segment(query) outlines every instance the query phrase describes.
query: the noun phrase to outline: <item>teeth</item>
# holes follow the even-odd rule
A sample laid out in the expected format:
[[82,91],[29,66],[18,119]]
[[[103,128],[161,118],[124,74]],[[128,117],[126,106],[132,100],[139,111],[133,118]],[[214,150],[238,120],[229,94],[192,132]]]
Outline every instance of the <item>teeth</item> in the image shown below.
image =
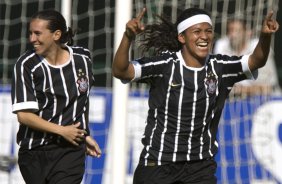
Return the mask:
[[203,47],[205,47],[209,44],[206,42],[202,42],[204,43],[199,43],[196,45]]

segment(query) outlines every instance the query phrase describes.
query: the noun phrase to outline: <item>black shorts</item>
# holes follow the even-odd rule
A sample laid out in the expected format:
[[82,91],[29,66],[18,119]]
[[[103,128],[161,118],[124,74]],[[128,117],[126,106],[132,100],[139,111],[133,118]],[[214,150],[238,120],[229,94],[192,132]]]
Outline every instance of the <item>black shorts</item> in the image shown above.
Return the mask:
[[85,144],[76,147],[69,144],[63,145],[51,144],[53,145],[48,145],[32,150],[20,149],[18,155],[18,162],[21,173],[24,179],[27,184],[80,184],[82,180],[85,169]]
[[196,161],[190,162],[182,162],[170,163],[159,166],[153,164],[149,164],[155,166],[144,166],[139,164],[136,169],[134,175],[133,184],[216,184],[217,180],[215,174],[217,166],[216,162],[212,158],[207,160]]

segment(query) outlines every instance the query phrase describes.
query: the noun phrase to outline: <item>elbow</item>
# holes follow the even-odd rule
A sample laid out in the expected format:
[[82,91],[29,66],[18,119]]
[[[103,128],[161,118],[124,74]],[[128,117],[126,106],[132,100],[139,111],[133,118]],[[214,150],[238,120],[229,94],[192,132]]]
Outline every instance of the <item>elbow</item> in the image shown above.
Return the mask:
[[33,117],[33,113],[31,112],[22,111],[18,111],[17,114],[17,119],[19,123],[27,126],[29,125],[30,121]]
[[114,77],[120,79],[122,78],[122,74],[121,76],[122,72],[120,72],[115,68],[113,66],[112,71],[113,78]]
[[133,73],[131,67],[129,65],[125,67],[115,67],[115,65],[113,65],[112,69],[112,73],[113,77],[117,78],[121,80],[131,80],[133,77]]
[[114,77],[121,80],[129,80],[129,77],[126,76],[125,73],[117,71],[111,71],[114,73],[112,74],[113,76]]
[[25,113],[21,112],[17,112],[17,119],[19,123],[25,125],[26,120]]
[[112,76],[119,79],[122,77],[122,67],[121,69],[120,65],[116,64],[118,63],[116,60],[116,58],[112,64],[111,73],[112,71]]
[[261,68],[265,66],[267,61],[267,57],[256,57],[255,55],[251,55],[249,59],[249,67],[251,71]]
[[260,68],[264,67],[266,64],[266,62],[265,62],[261,63],[262,64],[258,67]]
[[257,64],[257,68],[261,68],[265,66],[266,64],[267,59],[263,59],[263,60],[260,61],[262,62],[255,62],[257,63],[256,66]]

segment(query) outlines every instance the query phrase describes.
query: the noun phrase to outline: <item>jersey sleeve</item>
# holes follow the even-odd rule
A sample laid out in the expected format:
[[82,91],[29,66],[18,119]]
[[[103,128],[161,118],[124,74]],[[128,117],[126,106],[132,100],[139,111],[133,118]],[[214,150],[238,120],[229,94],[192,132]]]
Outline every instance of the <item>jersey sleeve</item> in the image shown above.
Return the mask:
[[170,64],[176,56],[174,56],[170,53],[166,53],[159,56],[151,57],[143,57],[130,62],[133,64],[135,74],[133,79],[130,81],[124,81],[124,80],[121,82],[126,83],[135,81],[137,82],[148,83],[148,81],[151,81],[159,77],[162,77],[165,70],[166,66]]
[[14,67],[14,71],[12,85],[12,91],[11,95],[12,99],[12,112],[15,113],[18,111],[23,110],[30,110],[34,112],[38,110],[39,108],[38,103],[36,99],[33,81],[32,78],[32,72],[31,68],[32,68],[31,63],[33,62],[30,62],[32,57],[31,55],[25,57],[21,57],[17,62]]
[[258,71],[250,71],[248,64],[249,55],[237,56],[233,56],[223,55],[217,54],[219,55],[212,55],[210,59],[212,67],[215,71],[216,75],[220,76],[222,80],[222,84],[229,89],[236,83],[247,79],[254,80],[256,79],[258,75]]
[[125,84],[128,83],[135,81],[137,81],[141,78],[142,68],[142,67],[139,62],[134,60],[134,61],[129,62],[133,65],[134,71],[134,78],[131,80],[121,80],[121,82]]
[[258,70],[256,70],[252,72],[251,72],[249,68],[248,61],[250,55],[246,55],[242,56],[241,62],[242,66],[242,71],[246,76],[247,79],[256,80],[258,76]]

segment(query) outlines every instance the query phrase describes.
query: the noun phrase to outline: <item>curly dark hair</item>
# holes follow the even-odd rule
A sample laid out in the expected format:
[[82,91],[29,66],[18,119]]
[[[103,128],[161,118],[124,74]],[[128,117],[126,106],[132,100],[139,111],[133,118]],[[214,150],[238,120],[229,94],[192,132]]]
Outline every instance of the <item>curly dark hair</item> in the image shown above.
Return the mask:
[[178,41],[178,37],[177,26],[178,24],[186,19],[195,15],[201,14],[205,14],[209,16],[210,16],[209,13],[202,9],[196,8],[189,8],[185,10],[181,12],[181,13],[178,17],[176,23],[173,23],[163,16],[156,15],[156,17],[161,21],[156,23],[149,25],[146,26],[144,31],[140,34],[141,38],[140,41],[140,45],[139,47],[143,53],[150,51],[152,51],[156,54],[160,54],[162,52],[167,50],[172,51],[177,51],[181,49],[182,48],[182,44]]

